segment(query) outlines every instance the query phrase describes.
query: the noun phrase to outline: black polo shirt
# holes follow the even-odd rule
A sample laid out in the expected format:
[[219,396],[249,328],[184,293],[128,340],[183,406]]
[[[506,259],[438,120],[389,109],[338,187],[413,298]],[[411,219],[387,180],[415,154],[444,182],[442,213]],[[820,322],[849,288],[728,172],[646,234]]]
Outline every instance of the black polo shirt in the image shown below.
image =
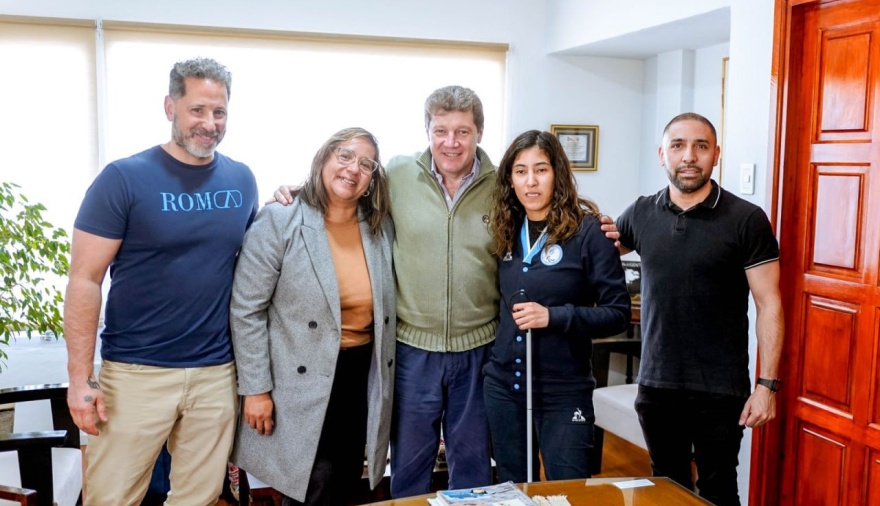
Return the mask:
[[659,388],[684,389],[748,397],[751,387],[748,371],[748,304],[749,288],[745,270],[779,258],[779,249],[769,221],[761,208],[732,194],[711,181],[712,191],[704,201],[688,210],[683,210],[670,201],[668,187],[652,196],[643,196],[624,211],[617,221],[622,246],[638,252],[641,257],[642,317],[642,355],[638,382],[642,385]]

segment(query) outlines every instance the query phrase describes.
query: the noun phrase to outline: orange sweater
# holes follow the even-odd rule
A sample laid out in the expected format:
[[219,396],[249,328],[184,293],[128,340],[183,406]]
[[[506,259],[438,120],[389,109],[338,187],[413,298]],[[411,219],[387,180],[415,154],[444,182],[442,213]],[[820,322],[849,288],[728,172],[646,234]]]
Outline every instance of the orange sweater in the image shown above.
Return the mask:
[[342,331],[340,347],[344,349],[366,344],[372,340],[373,318],[373,306],[371,284],[357,220],[342,224],[330,222],[325,219],[325,223],[331,252],[336,273],[340,297]]

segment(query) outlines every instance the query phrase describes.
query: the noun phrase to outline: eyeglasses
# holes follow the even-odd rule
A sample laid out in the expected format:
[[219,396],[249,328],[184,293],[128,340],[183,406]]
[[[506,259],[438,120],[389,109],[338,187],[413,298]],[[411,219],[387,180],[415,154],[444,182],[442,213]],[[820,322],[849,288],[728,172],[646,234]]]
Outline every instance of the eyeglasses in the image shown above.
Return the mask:
[[348,166],[356,162],[360,171],[367,175],[371,174],[379,168],[379,163],[371,159],[363,157],[358,157],[354,151],[344,147],[337,147],[334,153],[338,162],[346,166]]

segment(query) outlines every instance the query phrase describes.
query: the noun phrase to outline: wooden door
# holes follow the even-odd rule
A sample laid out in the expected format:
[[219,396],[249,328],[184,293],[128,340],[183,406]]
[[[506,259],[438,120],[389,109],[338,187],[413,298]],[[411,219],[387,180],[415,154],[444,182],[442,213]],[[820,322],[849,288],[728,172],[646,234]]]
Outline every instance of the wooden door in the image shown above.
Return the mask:
[[754,471],[776,478],[782,483],[760,482],[752,503],[798,505],[880,505],[880,280],[880,0],[826,1],[789,0],[783,13],[787,18],[783,58],[774,59],[784,65],[778,135],[781,202],[778,225],[782,255],[782,286],[786,312],[786,339],[782,362],[784,387],[779,397],[781,416],[774,436],[765,439],[762,451],[765,460]]

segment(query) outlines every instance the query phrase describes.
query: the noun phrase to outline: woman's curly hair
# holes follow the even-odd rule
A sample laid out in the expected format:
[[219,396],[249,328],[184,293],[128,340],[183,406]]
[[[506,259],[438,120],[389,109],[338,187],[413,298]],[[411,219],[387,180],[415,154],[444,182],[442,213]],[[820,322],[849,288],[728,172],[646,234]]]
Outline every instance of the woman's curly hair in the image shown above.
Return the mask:
[[561,243],[573,236],[578,230],[586,216],[600,217],[599,208],[595,203],[578,195],[577,184],[568,159],[557,137],[547,131],[531,130],[520,134],[511,144],[503,156],[497,171],[490,212],[490,224],[496,244],[496,254],[503,256],[514,248],[519,228],[525,219],[526,213],[512,186],[512,169],[517,157],[522,151],[537,146],[546,154],[552,165],[554,177],[554,187],[547,219],[548,244]]

